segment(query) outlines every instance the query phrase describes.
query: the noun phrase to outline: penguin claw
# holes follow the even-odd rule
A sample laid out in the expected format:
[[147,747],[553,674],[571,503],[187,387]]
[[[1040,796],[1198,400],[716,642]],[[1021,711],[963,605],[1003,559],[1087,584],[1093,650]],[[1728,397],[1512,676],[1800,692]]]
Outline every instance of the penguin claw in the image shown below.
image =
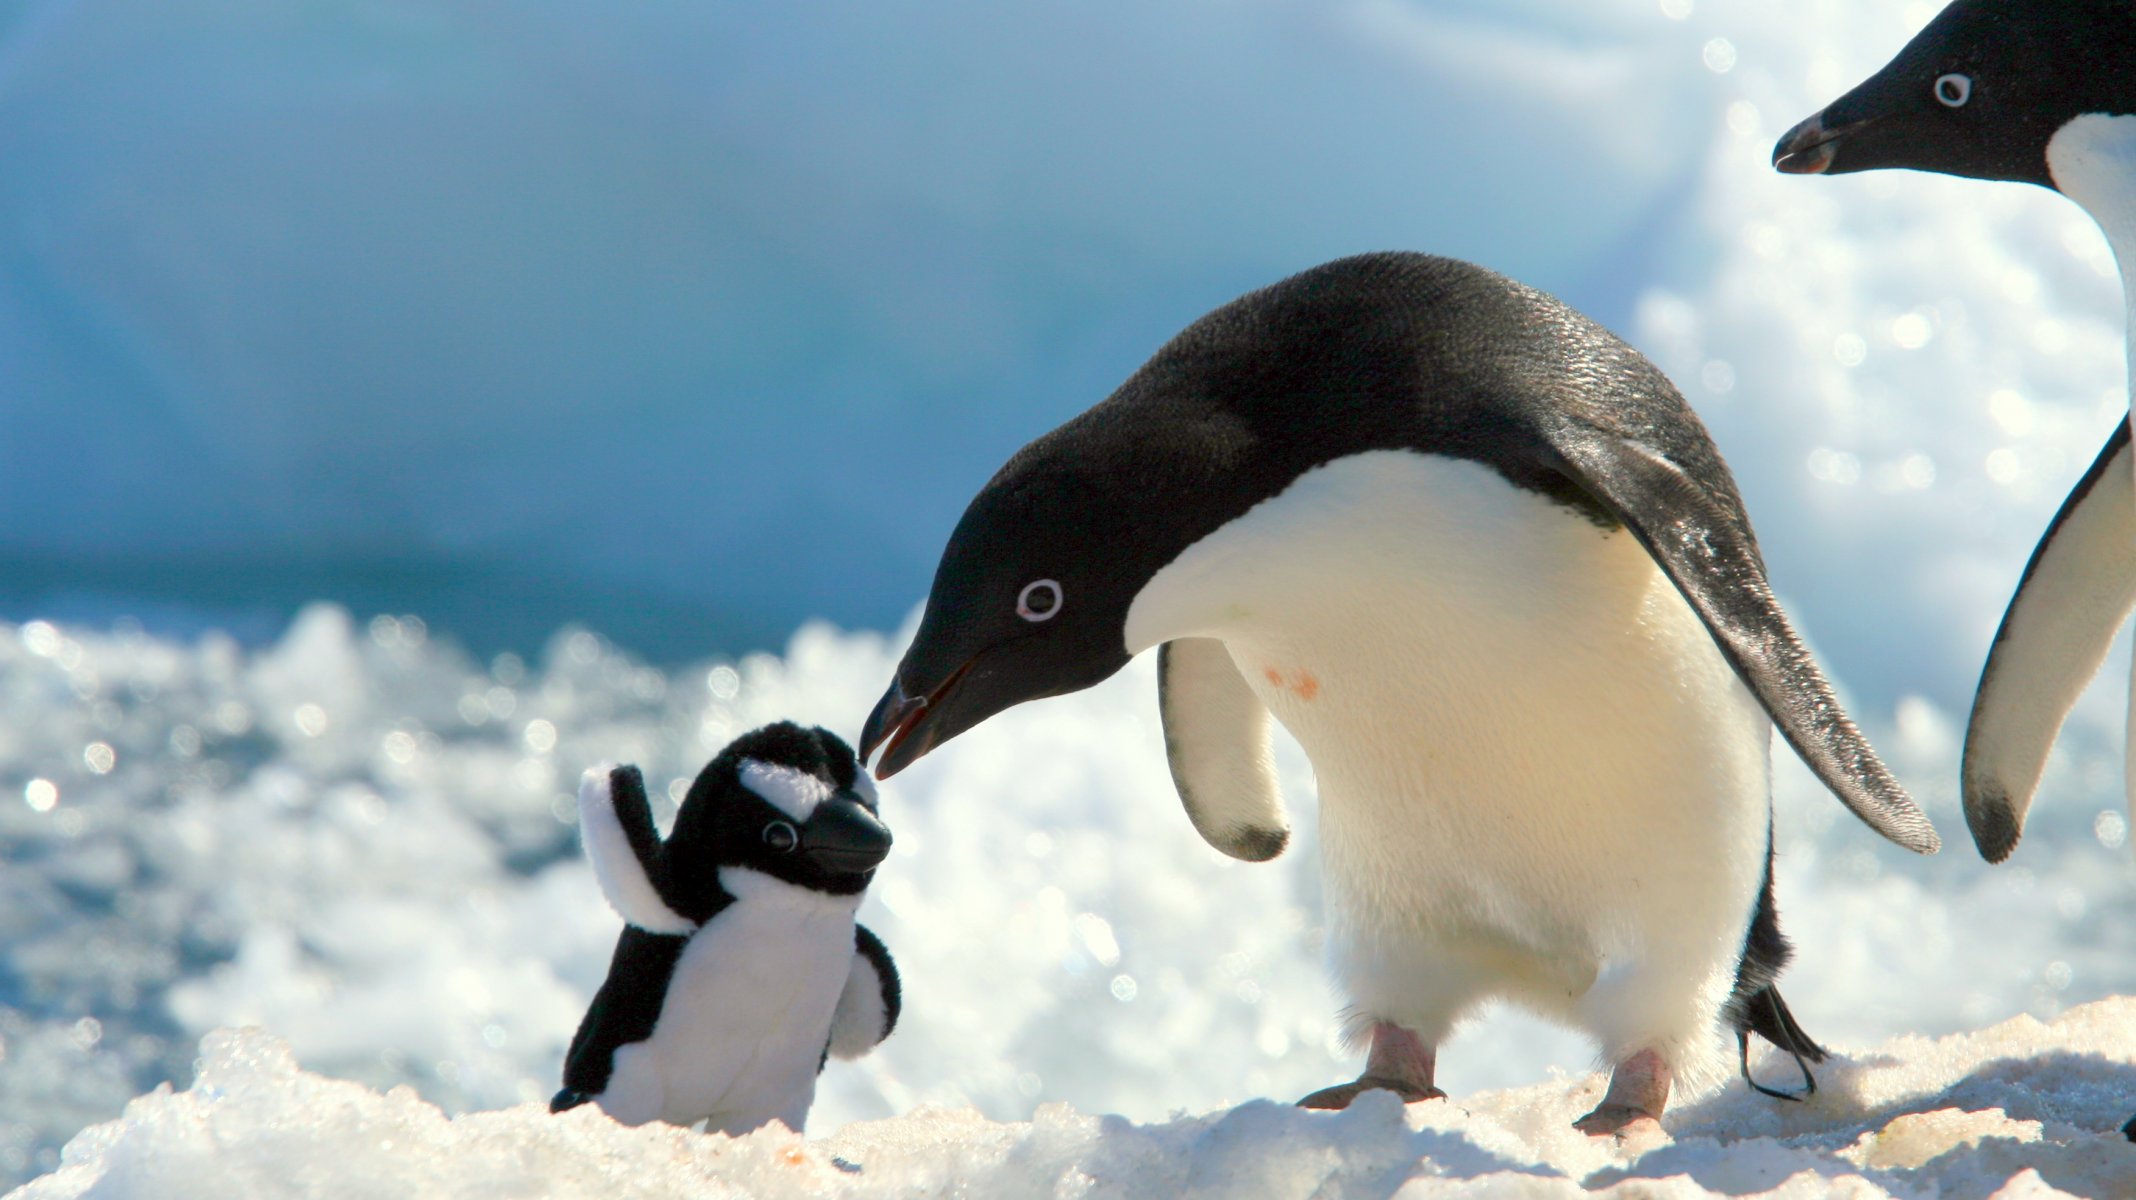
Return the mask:
[[1659,1120],[1656,1114],[1629,1105],[1604,1103],[1572,1123],[1575,1129],[1594,1137],[1613,1136],[1621,1140],[1648,1129],[1659,1130]]
[[1352,1082],[1321,1089],[1299,1100],[1297,1106],[1310,1109],[1337,1110],[1346,1109],[1359,1095],[1372,1090],[1387,1090],[1400,1097],[1405,1104],[1445,1098],[1447,1094],[1435,1087],[1423,1087],[1388,1077],[1365,1075]]

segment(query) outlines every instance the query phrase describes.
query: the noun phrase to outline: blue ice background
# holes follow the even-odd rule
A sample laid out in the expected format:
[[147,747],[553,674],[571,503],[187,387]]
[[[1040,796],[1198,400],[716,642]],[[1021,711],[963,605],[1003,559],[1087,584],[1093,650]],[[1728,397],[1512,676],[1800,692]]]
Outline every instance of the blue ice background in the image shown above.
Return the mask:
[[155,629],[202,622],[270,636],[306,598],[335,596],[362,610],[415,612],[479,649],[530,648],[573,619],[661,659],[776,645],[806,616],[887,629],[922,596],[940,543],[971,493],[1017,445],[1102,397],[1167,336],[1218,302],[1331,256],[1394,246],[1467,256],[1559,293],[1621,329],[1670,245],[1717,118],[1696,29],[1639,5],[1196,3],[997,4],[966,0],[878,0],[822,4],[239,3],[93,0],[0,8],[0,614],[148,617]]

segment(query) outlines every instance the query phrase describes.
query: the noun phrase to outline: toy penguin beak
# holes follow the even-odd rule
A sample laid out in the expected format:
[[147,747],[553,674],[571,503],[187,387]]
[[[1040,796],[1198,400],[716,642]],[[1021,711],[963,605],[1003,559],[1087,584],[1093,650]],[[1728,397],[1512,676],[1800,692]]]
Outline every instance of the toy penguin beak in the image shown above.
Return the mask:
[[856,799],[839,795],[819,805],[801,829],[800,852],[830,872],[858,874],[874,869],[886,858],[894,840],[886,825]]

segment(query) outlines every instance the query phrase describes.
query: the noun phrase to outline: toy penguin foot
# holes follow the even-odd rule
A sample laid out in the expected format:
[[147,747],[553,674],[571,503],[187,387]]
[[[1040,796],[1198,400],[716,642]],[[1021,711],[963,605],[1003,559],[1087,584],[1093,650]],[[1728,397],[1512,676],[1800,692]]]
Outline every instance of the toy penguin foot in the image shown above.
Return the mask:
[[1371,1047],[1364,1072],[1353,1082],[1322,1089],[1298,1101],[1301,1108],[1345,1110],[1360,1094],[1374,1089],[1393,1092],[1406,1103],[1445,1098],[1445,1093],[1434,1086],[1435,1052],[1413,1033],[1389,1022],[1380,1021],[1372,1025]]
[[1405,1104],[1445,1098],[1446,1094],[1435,1087],[1419,1087],[1404,1081],[1367,1074],[1352,1082],[1321,1089],[1299,1100],[1296,1105],[1305,1108],[1331,1110],[1345,1109],[1360,1095],[1369,1090],[1387,1090],[1399,1096]]
[[1659,1130],[1659,1116],[1665,1108],[1673,1073],[1655,1050],[1644,1050],[1619,1063],[1613,1071],[1607,1092],[1597,1107],[1572,1123],[1574,1128],[1591,1136],[1614,1136],[1621,1139],[1643,1130]]

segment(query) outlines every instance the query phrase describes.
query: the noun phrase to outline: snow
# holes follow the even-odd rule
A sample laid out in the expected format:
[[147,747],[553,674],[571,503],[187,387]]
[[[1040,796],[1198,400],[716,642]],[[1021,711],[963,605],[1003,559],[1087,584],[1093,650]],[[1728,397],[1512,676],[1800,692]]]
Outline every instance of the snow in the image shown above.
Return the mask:
[[971,1108],[924,1108],[897,1118],[852,1123],[828,1138],[802,1139],[778,1124],[737,1139],[662,1126],[624,1128],[589,1107],[552,1117],[538,1102],[452,1118],[405,1087],[382,1093],[300,1069],[285,1043],[260,1029],[220,1030],[204,1039],[197,1082],[181,1093],[162,1088],[68,1144],[62,1169],[13,1193],[15,1200],[355,1197],[904,1197],[934,1195],[1256,1200],[1263,1197],[1622,1196],[2118,1196],[2136,1179],[2136,1147],[2114,1130],[2136,1084],[2136,1000],[2118,999],[2075,1008],[2047,1025],[2023,1016],[1968,1036],[1899,1039],[1829,1066],[1821,1093],[1798,1107],[1736,1093],[1680,1110],[1665,1129],[1618,1142],[1575,1134],[1566,1123],[1600,1096],[1602,1078],[1586,1076],[1404,1108],[1390,1093],[1371,1093],[1345,1113],[1318,1113],[1260,1099],[1225,1110],[1140,1123],[1048,1103],[1027,1121],[993,1122]]
[[[0,627],[0,777],[21,790],[0,804],[0,1165],[19,1181],[57,1168],[59,1145],[160,1084],[194,1081],[193,1048],[215,1029],[259,1025],[316,1075],[292,1075],[254,1038],[232,1054],[262,1071],[238,1125],[327,1151],[350,1133],[326,1109],[540,1164],[611,1135],[572,1125],[565,1148],[519,1129],[558,1084],[563,1047],[604,971],[617,926],[576,846],[571,787],[586,763],[638,762],[664,822],[683,783],[731,736],[780,715],[852,729],[895,664],[898,639],[807,625],[782,653],[660,671],[585,631],[561,632],[539,659],[477,662],[406,617],[354,622],[341,608],[315,606],[275,646],[248,652],[218,634],[187,642],[40,622]],[[827,1069],[808,1132],[877,1165],[855,1188],[886,1178],[891,1147],[912,1147],[912,1171],[943,1169],[927,1146],[997,1156],[1009,1181],[1080,1169],[1102,1179],[1184,1153],[1210,1172],[1372,1171],[1417,1147],[1459,1165],[1545,1162],[1582,1176],[1607,1167],[1563,1127],[1596,1084],[1584,1041],[1514,1013],[1495,1013],[1457,1034],[1441,1058],[1441,1084],[1485,1123],[1404,1133],[1392,1111],[1343,1126],[1269,1107],[1355,1074],[1321,970],[1311,775],[1293,744],[1280,746],[1279,771],[1298,818],[1297,845],[1271,864],[1238,864],[1200,842],[1173,795],[1157,726],[1152,663],[1141,661],[1096,690],[1004,713],[883,786],[896,847],[859,915],[889,943],[906,983],[905,1018],[878,1052]],[[1855,1055],[1825,1072],[1819,1100],[1798,1110],[1730,1086],[1675,1110],[1676,1154],[1696,1136],[1855,1138],[1898,1117],[1894,1096],[1945,1089],[1967,1112],[2001,1107],[2015,1119],[2106,1132],[2136,1109],[2136,1073],[2072,1058],[2024,1061],[2037,1037],[2127,1060],[2134,1043],[2100,1032],[2111,1006],[2043,1035],[2029,1018],[1968,1043],[1876,1045],[1904,1032],[1945,1033],[2136,990],[2127,852],[2100,847],[2082,807],[2051,802],[2019,868],[1992,869],[1954,853],[1927,862],[1884,846],[1786,757],[1779,772],[1779,909],[1801,952],[1783,987],[1808,1030]],[[1949,721],[1920,705],[1870,730],[1910,780],[1945,780],[1955,757]],[[123,1140],[162,1179],[200,1127],[198,1110],[176,1107]],[[138,1104],[196,1106],[217,1093],[214,1068],[188,1092]],[[2111,754],[2062,765],[2112,790]],[[1947,792],[1924,789],[1947,832],[1956,818]],[[1775,1162],[1825,1161],[1788,1141]],[[1967,1063],[2016,1058],[1965,1083]]]

